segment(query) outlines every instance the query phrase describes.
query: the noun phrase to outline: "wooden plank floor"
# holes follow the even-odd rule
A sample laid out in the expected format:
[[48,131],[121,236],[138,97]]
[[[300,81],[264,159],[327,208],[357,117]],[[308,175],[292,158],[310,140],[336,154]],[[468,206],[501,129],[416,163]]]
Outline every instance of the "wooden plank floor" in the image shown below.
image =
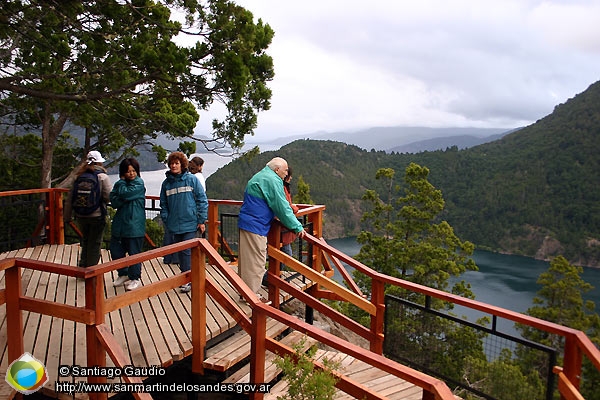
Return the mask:
[[[191,298],[189,293],[183,294],[176,290],[171,290],[125,308],[109,313],[106,319],[116,339],[130,359],[132,365],[137,367],[150,366],[168,366],[192,353],[191,334]],[[41,391],[51,396],[55,396],[54,388],[59,365],[75,365],[86,366],[85,325],[30,312],[23,312],[24,349],[45,364],[50,380]],[[79,306],[85,305],[84,280],[24,269],[22,273],[23,293],[29,296]],[[79,249],[79,245],[45,245],[0,254],[0,259],[14,257],[42,260],[76,266]],[[235,327],[235,322],[210,296],[207,300],[207,341]],[[141,283],[148,284],[180,273],[178,265],[162,264],[162,258],[143,262]],[[1,305],[0,310],[0,375],[5,376],[8,364],[7,353],[6,305]],[[207,275],[233,299],[238,299],[238,293],[219,271],[208,264]],[[109,298],[124,292],[124,286],[113,287],[112,282],[118,274],[114,271],[104,276],[105,296]],[[11,390],[2,378],[0,386],[0,398],[9,398]],[[290,281],[301,289],[309,285],[296,278]],[[108,251],[102,250],[102,263],[111,260]],[[5,287],[4,272],[0,270],[0,289]],[[250,307],[242,302],[240,307],[250,315]],[[112,361],[108,357],[107,364],[112,367]],[[87,398],[86,394],[75,398]],[[286,301],[283,293],[280,300]],[[63,382],[69,378],[59,378]]]
[[[404,400],[421,400],[423,393],[422,388],[363,362],[353,357],[339,352],[335,350],[327,350],[319,349],[315,355],[314,359],[321,362],[326,359],[339,364],[336,371],[344,375],[350,379],[389,399]],[[287,392],[287,382],[282,380],[272,387],[270,392],[264,395],[264,400],[273,400]],[[333,397],[337,400],[355,399],[339,389]]]
[[[189,293],[183,294],[174,289],[143,301],[110,313],[105,317],[116,339],[135,367],[155,366],[167,367],[192,354],[191,333],[191,298]],[[87,366],[86,353],[85,325],[30,312],[23,312],[24,340],[24,349],[45,364],[50,380],[41,391],[48,396],[69,399],[88,399],[87,394],[67,395],[54,393],[56,380],[74,382],[86,380],[86,378],[57,377],[59,365]],[[318,350],[316,357],[319,361],[325,357],[339,361],[340,365],[338,372],[390,399],[416,400],[422,398],[422,389],[344,354],[329,350]],[[85,304],[84,291],[85,283],[81,279],[22,269],[22,292],[27,296],[81,307]],[[0,254],[0,259],[15,257],[40,260],[76,266],[79,252],[79,245],[45,245]],[[218,355],[223,346],[234,346],[216,341],[214,347],[207,349],[206,367],[220,371],[225,370],[248,355],[249,340],[244,332],[238,332],[230,339],[238,339],[240,356],[234,359],[229,355]],[[209,296],[207,300],[207,340],[230,335],[233,329],[238,329],[234,320]],[[142,269],[142,284],[148,284],[180,273],[178,266],[161,263],[163,258],[144,261]],[[6,305],[1,305],[0,310],[0,375],[5,376],[8,364],[7,346]],[[207,276],[234,300],[238,299],[238,293],[227,279],[213,266],[207,264]],[[109,298],[125,292],[124,286],[114,287],[111,282],[117,277],[117,272],[104,275],[105,297]],[[249,378],[249,368],[247,364],[229,377],[226,383],[247,382]],[[273,386],[271,392],[265,395],[265,399],[273,399],[287,391],[285,382],[281,381]],[[15,391],[1,378],[0,383],[0,399],[14,398]],[[272,362],[275,356],[268,352],[266,371],[269,380],[276,377],[278,372]],[[281,340],[290,347],[300,339],[299,332],[293,332]],[[305,289],[310,283],[291,277],[290,282],[300,289]],[[109,253],[103,249],[101,262],[111,261]],[[5,287],[4,271],[0,271],[0,289]],[[250,307],[242,302],[238,302],[243,310],[250,316]],[[351,398],[342,392],[338,392],[335,399]],[[273,337],[286,327],[274,328]],[[280,302],[287,300],[287,294],[281,293]],[[107,357],[107,366],[113,366],[112,361]],[[118,378],[107,382],[119,382]]]

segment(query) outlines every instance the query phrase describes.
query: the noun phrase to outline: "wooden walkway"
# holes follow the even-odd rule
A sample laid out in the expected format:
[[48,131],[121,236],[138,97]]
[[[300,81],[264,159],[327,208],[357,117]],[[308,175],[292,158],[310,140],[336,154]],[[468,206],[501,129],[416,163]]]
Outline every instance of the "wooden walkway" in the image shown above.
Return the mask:
[[[192,354],[191,319],[191,296],[175,289],[107,314],[107,321],[117,341],[135,367],[158,366],[166,367]],[[66,395],[55,393],[55,381],[84,382],[86,377],[58,377],[59,366],[87,366],[85,325],[31,312],[23,312],[24,349],[44,364],[50,380],[41,391],[49,397],[87,399],[87,394]],[[249,364],[243,365],[250,354],[250,339],[244,331],[240,331],[235,322],[209,295],[207,301],[207,346],[204,368],[226,374],[223,383],[249,383]],[[422,398],[422,389],[344,354],[335,351],[320,349],[317,354],[318,361],[325,357],[339,361],[338,372],[372,391],[391,399],[416,400]],[[22,269],[22,289],[25,296],[81,307],[85,304],[84,279]],[[16,257],[77,266],[79,245],[45,245],[0,254],[0,259]],[[149,284],[180,273],[178,266],[163,263],[162,258],[145,261],[142,268],[142,284]],[[314,344],[315,340],[295,331],[290,332],[284,324],[268,319],[267,334],[291,348],[304,336],[306,348]],[[265,394],[265,399],[273,399],[287,390],[285,381],[276,382],[280,371],[273,365],[274,353],[267,352],[265,363],[265,380],[275,384],[270,393]],[[8,364],[7,345],[6,306],[0,307],[0,374],[5,377]],[[233,299],[237,301],[239,294],[214,266],[207,265],[207,275]],[[113,287],[112,283],[118,274],[114,271],[104,276],[105,295],[108,299],[124,292],[124,286]],[[16,394],[3,378],[0,382],[0,399],[10,399]],[[299,289],[304,290],[312,284],[283,271],[288,276],[287,280]],[[238,300],[238,304],[250,316],[252,311],[247,304]],[[101,263],[110,261],[110,254],[103,249]],[[337,391],[336,399],[351,398],[342,391]],[[0,289],[5,287],[4,272],[0,270]],[[280,297],[281,304],[290,298],[284,292]],[[118,379],[108,379],[108,383],[120,383]],[[107,366],[114,366],[111,359],[107,357]]]
[[[134,366],[168,366],[192,354],[191,331],[191,295],[172,290],[110,313],[106,317],[114,335]],[[46,366],[50,380],[42,390],[46,395],[55,396],[54,388],[59,365],[72,365],[87,366],[85,328],[82,324],[29,312],[23,312],[24,348]],[[81,307],[85,305],[84,290],[84,280],[42,272],[23,269],[22,275],[23,293],[28,296]],[[16,257],[46,261],[76,266],[79,249],[79,245],[45,245],[0,254],[0,259]],[[208,295],[207,302],[207,342],[236,328],[236,322]],[[180,273],[178,266],[163,263],[161,258],[143,262],[141,283],[146,284]],[[1,305],[0,310],[0,373],[4,378],[8,364],[6,316],[6,305]],[[212,266],[207,265],[207,275],[233,299],[238,299],[239,295],[230,283]],[[104,281],[106,299],[125,292],[124,286],[115,287],[111,284],[118,274],[114,271],[110,274],[105,274]],[[10,398],[11,389],[2,378],[0,386],[0,398]],[[304,289],[309,285],[296,277],[290,281],[298,288]],[[110,261],[109,253],[103,249],[101,263]],[[0,289],[5,287],[4,274],[0,271]],[[250,315],[250,307],[242,302],[237,303]],[[113,366],[111,358],[107,358],[107,366]],[[282,294],[281,302],[288,300]],[[61,376],[60,381],[69,380]],[[84,395],[77,398],[88,398]]]

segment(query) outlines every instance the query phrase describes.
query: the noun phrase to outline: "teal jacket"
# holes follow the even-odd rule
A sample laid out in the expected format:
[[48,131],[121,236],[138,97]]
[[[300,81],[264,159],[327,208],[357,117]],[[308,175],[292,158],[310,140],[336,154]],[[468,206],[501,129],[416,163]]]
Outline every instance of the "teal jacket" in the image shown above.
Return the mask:
[[130,181],[123,179],[118,180],[114,185],[110,195],[111,206],[117,210],[112,222],[111,233],[112,237],[123,237],[127,238],[144,237],[145,233],[146,218],[145,213],[145,197],[146,189],[143,180],[138,176],[134,180]]
[[267,235],[274,218],[276,215],[284,226],[296,233],[302,231],[303,227],[295,215],[285,195],[283,184],[283,180],[269,167],[265,166],[262,170],[255,174],[248,182],[245,190],[243,203],[240,210],[238,222],[238,228],[263,236]]
[[175,175],[168,171],[166,173],[166,178],[162,183],[160,195],[160,205],[161,209],[160,214],[162,221],[171,233],[179,234],[197,231],[198,224],[204,224],[208,217],[208,200],[200,181],[192,174],[186,170],[181,174]]

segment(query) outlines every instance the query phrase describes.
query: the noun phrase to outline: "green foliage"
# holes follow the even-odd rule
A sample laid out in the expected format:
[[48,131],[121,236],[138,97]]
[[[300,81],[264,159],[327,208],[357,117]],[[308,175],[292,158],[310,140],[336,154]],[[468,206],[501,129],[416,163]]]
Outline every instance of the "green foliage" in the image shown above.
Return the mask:
[[[544,399],[544,383],[534,371],[524,372],[511,360],[510,350],[504,349],[502,355],[496,360],[489,362],[484,359],[468,357],[464,360],[465,366],[462,381],[471,388],[476,389],[493,397],[509,400],[536,399]],[[465,399],[476,399],[480,398],[466,391],[460,391],[456,394]]]
[[[384,274],[442,290],[447,290],[449,276],[458,276],[468,270],[478,270],[471,257],[474,247],[471,243],[461,241],[447,222],[438,219],[444,208],[444,201],[441,191],[435,188],[428,180],[429,170],[412,162],[406,169],[404,188],[394,185],[395,170],[389,168],[377,170],[376,179],[382,179],[388,189],[383,200],[375,190],[367,190],[363,198],[369,206],[363,217],[366,227],[357,237],[357,242],[363,245],[356,259]],[[463,281],[453,285],[452,292],[464,296],[472,298],[473,294]],[[370,280],[361,274],[355,273],[355,280],[367,294],[370,290]],[[405,296],[409,294],[398,288],[389,287],[388,291]],[[410,300],[423,303],[424,299],[417,300],[412,293]],[[404,196],[396,197],[403,191]]]
[[[0,182],[0,191],[31,189],[39,187],[40,177],[40,161],[42,157],[41,147],[41,139],[38,135],[32,134],[25,134],[23,135],[0,135],[0,174],[3,178]],[[70,138],[67,134],[59,136],[54,150],[57,163],[54,171],[57,176],[66,176],[70,171],[70,166],[67,162],[72,156],[69,144]]]
[[[85,138],[81,145],[72,144],[67,166],[72,170],[88,150],[98,150],[115,163],[125,154],[130,154],[139,145],[153,145],[161,153],[160,146],[153,142],[159,135],[196,140],[192,136],[201,111],[208,110],[215,101],[222,102],[227,110],[225,118],[213,121],[212,138],[204,139],[203,143],[228,143],[234,150],[242,147],[245,137],[256,128],[257,113],[270,107],[271,92],[266,85],[274,76],[272,59],[265,52],[273,37],[273,30],[261,21],[255,23],[249,11],[227,0],[213,0],[205,2],[160,0],[144,2],[101,0],[91,3],[6,0],[0,10],[0,50],[3,68],[0,74],[1,106],[4,114],[0,125],[41,132],[41,156],[36,160],[41,170],[40,187],[49,187],[57,176],[52,168],[58,164],[54,158],[57,139],[68,125],[85,129]],[[74,177],[70,175],[60,181],[59,186],[69,186]]]
[[[164,234],[164,229],[163,224],[151,219],[146,219],[146,233],[150,238],[156,246],[161,246],[163,240]],[[152,248],[146,240],[143,247],[143,251],[151,250]]]
[[[580,267],[571,265],[564,257],[560,256],[551,261],[548,271],[540,274],[537,283],[543,285],[533,300],[534,305],[527,310],[526,314],[542,319],[586,332],[596,344],[600,344],[600,317],[595,311],[595,304],[591,301],[583,301],[582,294],[592,290],[592,286],[580,277],[584,270]],[[523,325],[517,324],[516,327],[521,333],[524,338],[549,346],[559,351],[559,365],[562,361],[562,352],[564,348],[564,338]],[[586,360],[583,365],[581,392],[586,399],[596,399],[600,398],[596,388],[600,385],[600,376],[595,368]],[[542,375],[548,366],[541,360],[525,352],[523,348],[517,347],[516,353],[520,367],[524,371],[538,371]]]
[[182,152],[188,157],[192,154],[196,152],[196,143],[194,142],[180,142],[179,146],[178,147],[178,151]]
[[274,364],[283,371],[283,380],[289,384],[287,392],[284,396],[278,396],[277,400],[329,400],[333,399],[336,392],[335,386],[337,379],[333,372],[339,368],[339,364],[326,358],[322,359],[323,369],[316,369],[313,360],[317,348],[313,345],[306,353],[302,350],[306,341],[305,337],[293,346],[294,350],[293,356],[286,355],[283,358],[279,357],[274,360]]
[[298,189],[296,194],[293,199],[294,203],[303,204],[314,204],[310,194],[310,185],[304,181],[303,176],[301,175],[298,177],[297,186]]
[[[548,270],[540,275],[537,281],[542,287],[532,301],[534,305],[527,310],[528,315],[580,330],[587,331],[592,325],[593,319],[597,316],[594,312],[595,306],[594,302],[588,301],[584,303],[582,295],[594,288],[580,277],[583,272],[582,267],[571,265],[564,257],[560,256],[552,260]],[[541,332],[527,326],[517,325],[524,337],[555,348],[562,348],[563,338]]]

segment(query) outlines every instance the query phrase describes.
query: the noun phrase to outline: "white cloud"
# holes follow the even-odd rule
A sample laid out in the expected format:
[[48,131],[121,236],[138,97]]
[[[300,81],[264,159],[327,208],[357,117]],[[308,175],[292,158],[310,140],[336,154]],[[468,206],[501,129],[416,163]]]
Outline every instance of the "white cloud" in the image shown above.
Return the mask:
[[413,2],[391,0],[357,1],[328,0],[293,2],[274,0],[238,0],[239,4],[250,10],[256,19],[260,18],[274,29],[275,37],[268,52],[274,59],[276,77],[270,85],[273,91],[272,109],[260,114],[256,140],[268,139],[295,134],[359,129],[363,127],[405,125],[439,127],[462,126],[511,128],[531,123],[551,112],[554,106],[581,92],[597,80],[600,61],[600,26],[597,22],[600,6],[599,1],[473,0],[425,0]]

